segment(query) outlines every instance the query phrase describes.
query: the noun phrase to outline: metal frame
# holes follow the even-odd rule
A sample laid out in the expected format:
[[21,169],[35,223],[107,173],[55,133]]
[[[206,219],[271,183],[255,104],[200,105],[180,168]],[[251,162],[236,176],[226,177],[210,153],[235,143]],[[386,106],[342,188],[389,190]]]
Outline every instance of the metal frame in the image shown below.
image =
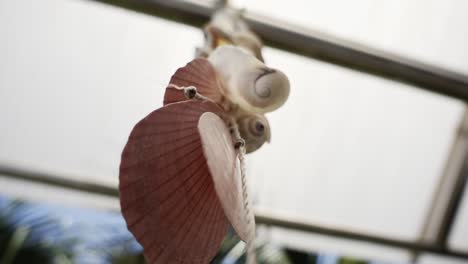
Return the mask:
[[[456,138],[453,143],[451,151],[447,160],[446,167],[437,187],[430,209],[426,217],[426,221],[423,227],[420,238],[420,242],[427,243],[446,249],[448,246],[448,241],[450,233],[463,197],[468,179],[468,109],[466,109],[460,124]],[[414,250],[413,259],[417,258],[418,252]]]
[[[459,99],[468,102],[468,76],[362,45],[333,37],[325,34],[246,12],[245,16],[248,23],[257,34],[269,45],[284,50],[373,75],[412,85],[419,88]],[[256,219],[259,224],[269,225],[347,239],[370,242],[386,246],[406,249],[416,253],[425,252],[468,259],[468,252],[453,251],[447,248],[447,241],[458,206],[463,195],[468,175],[468,141],[467,137],[468,125],[467,116],[462,127],[460,137],[455,141],[451,157],[448,162],[446,171],[434,198],[433,207],[430,211],[420,241],[412,242],[337,229],[318,226],[271,215],[257,214]],[[159,17],[193,26],[199,27],[206,23],[214,10],[214,6],[192,0],[183,1],[173,0],[91,0]],[[59,176],[0,165],[0,176],[29,181],[109,196],[118,197],[117,187],[97,184],[75,180]]]

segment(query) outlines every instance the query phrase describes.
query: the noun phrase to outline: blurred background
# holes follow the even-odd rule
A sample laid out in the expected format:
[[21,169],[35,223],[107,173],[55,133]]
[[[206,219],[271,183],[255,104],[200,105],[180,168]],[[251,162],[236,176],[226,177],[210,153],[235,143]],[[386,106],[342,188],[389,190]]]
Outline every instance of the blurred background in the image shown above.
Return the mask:
[[[248,18],[302,34],[310,39],[320,39],[372,55],[409,65],[406,77],[367,69],[356,56],[341,62],[302,46],[294,51],[295,38],[275,40],[275,33],[260,32],[266,39],[264,58],[269,66],[279,68],[287,74],[291,83],[291,95],[285,106],[268,115],[272,128],[272,142],[246,158],[251,191],[258,215],[293,221],[318,228],[319,233],[272,224],[259,225],[259,236],[264,245],[265,263],[394,263],[449,264],[468,263],[468,202],[464,191],[468,170],[465,166],[468,150],[468,119],[465,115],[468,90],[468,2],[455,0],[335,1],[296,0],[282,1],[250,0],[230,2],[233,6],[247,9]],[[0,263],[140,263],[141,249],[128,232],[120,215],[118,199],[115,195],[121,151],[134,124],[154,109],[161,107],[165,87],[174,71],[194,58],[195,48],[203,44],[203,34],[198,24],[208,15],[197,10],[210,10],[213,1],[184,1],[200,9],[193,9],[195,19],[185,19],[182,15],[191,11],[165,13],[157,9],[166,4],[177,11],[178,1],[0,0],[0,248]],[[219,263],[237,263],[235,245],[227,238],[224,253],[220,253]],[[325,230],[339,230],[362,236],[343,238]],[[418,75],[431,76],[426,83],[415,81]],[[33,258],[31,254],[45,254],[44,260]],[[69,179],[77,188],[65,188]],[[423,70],[412,75],[413,66]],[[365,239],[365,235],[386,240]],[[393,63],[383,63],[389,68],[396,67]]]

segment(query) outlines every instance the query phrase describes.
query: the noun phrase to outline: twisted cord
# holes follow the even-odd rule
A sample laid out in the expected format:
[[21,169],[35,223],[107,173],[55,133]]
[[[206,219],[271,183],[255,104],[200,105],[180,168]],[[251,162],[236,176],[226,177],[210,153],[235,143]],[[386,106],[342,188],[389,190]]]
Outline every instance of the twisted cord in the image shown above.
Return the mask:
[[249,229],[247,238],[246,245],[247,264],[256,264],[257,262],[255,243],[255,238],[256,234],[255,227],[255,223],[251,224],[251,219],[255,219],[251,215],[252,213],[249,202],[249,197],[248,192],[246,172],[245,161],[245,154],[246,152],[245,147],[245,143],[241,137],[239,131],[237,124],[234,119],[230,121],[233,127],[234,134],[234,138],[242,142],[239,147],[238,155],[240,163],[241,180],[242,186],[242,193],[244,204],[246,222]]
[[203,101],[208,101],[212,102],[212,100],[207,97],[200,94],[195,86],[178,86],[174,84],[170,83],[168,86],[168,87],[177,89],[178,90],[182,90],[187,99],[197,99]]
[[249,227],[252,226],[252,229],[249,228],[248,238],[246,242],[247,254],[247,264],[257,264],[256,258],[255,241],[255,224],[251,225],[250,220],[255,218],[250,218],[251,212],[249,202],[247,183],[245,165],[245,161],[244,157],[245,153],[245,148],[243,145],[240,149],[239,155],[241,174],[244,206],[246,213],[247,223]]

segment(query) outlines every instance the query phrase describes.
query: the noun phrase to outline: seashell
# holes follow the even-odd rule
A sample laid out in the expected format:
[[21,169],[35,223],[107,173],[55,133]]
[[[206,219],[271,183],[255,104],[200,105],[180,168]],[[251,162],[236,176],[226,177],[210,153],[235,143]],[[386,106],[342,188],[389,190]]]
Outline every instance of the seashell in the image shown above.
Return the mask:
[[169,263],[196,262],[207,263],[215,254],[227,231],[229,225],[214,187],[213,180],[208,168],[197,126],[200,116],[205,112],[220,112],[219,108],[211,103],[189,101],[169,105],[153,112],[138,123],[133,130],[123,152],[120,168],[120,184],[119,184],[121,207],[129,229],[144,248],[144,253],[149,263]]
[[267,119],[264,115],[260,114],[254,114],[246,113],[239,116],[236,120],[241,137],[245,140],[246,153],[250,153],[253,152],[259,148],[266,142],[270,142],[271,138],[271,131],[269,123]]
[[277,109],[285,103],[289,95],[290,85],[287,76],[282,72],[278,70],[266,67],[264,67],[251,72],[255,77],[253,89],[246,89],[242,86],[238,93],[250,104],[258,109],[256,112],[263,113],[270,112]]
[[198,49],[198,56],[207,56],[218,47],[222,45],[233,45],[242,48],[253,55],[259,60],[263,61],[261,50],[263,46],[261,39],[251,30],[243,18],[243,11],[230,8],[220,8],[212,16],[209,23],[203,27],[205,39],[205,44],[203,48]]
[[215,188],[218,194],[225,213],[237,234],[242,240],[247,241],[249,234],[249,230],[254,230],[255,226],[255,221],[253,215],[247,215],[244,206],[245,201],[243,199],[239,160],[233,146],[229,131],[223,120],[217,115],[207,112],[201,116],[198,126],[203,146],[205,156],[207,160],[208,166],[213,176]]
[[[219,84],[215,70],[209,61],[203,58],[198,58],[193,60],[185,66],[181,68],[179,68],[171,78],[170,83],[180,87],[195,86],[198,92],[216,102],[222,102],[222,96],[219,89]],[[165,93],[163,104],[165,105],[171,103],[188,100],[185,96],[183,92],[172,87],[168,86]]]
[[214,50],[218,47],[224,45],[231,45],[236,46],[243,49],[254,56],[259,60],[263,62],[264,61],[261,50],[263,45],[261,39],[252,32],[248,30],[241,31],[231,32],[231,34],[227,33],[220,28],[215,25],[208,24],[208,25],[204,27],[205,39],[206,43],[204,48],[200,49],[199,56],[206,57]]
[[248,112],[258,113],[262,114],[275,110],[284,104],[289,96],[290,86],[287,76],[281,71],[267,67],[264,63],[240,48],[228,45],[224,45],[217,48],[208,58],[209,62],[213,65],[218,77],[222,84],[221,88],[226,89],[221,93],[225,94],[228,100],[238,105],[243,109]]
[[252,214],[247,220],[243,205],[241,181],[237,155],[233,147],[232,138],[222,118],[222,111],[216,104],[206,101],[185,101],[169,104],[151,113],[137,124],[132,131],[123,152],[120,166],[119,187],[122,213],[130,230],[144,249],[144,255],[149,263],[209,263],[216,253],[227,231],[230,221],[241,238],[246,240],[248,231],[254,224]]

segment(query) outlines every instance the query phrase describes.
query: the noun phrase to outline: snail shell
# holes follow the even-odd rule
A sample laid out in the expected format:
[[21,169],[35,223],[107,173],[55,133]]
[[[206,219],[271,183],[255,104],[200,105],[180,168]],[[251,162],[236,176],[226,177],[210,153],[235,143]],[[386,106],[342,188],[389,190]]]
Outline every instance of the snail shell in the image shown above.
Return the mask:
[[233,103],[238,105],[247,112],[252,112],[261,114],[275,110],[284,104],[289,96],[290,86],[289,81],[286,75],[278,70],[270,68],[252,55],[237,47],[226,45],[218,47],[208,58],[208,59],[214,67],[222,84],[222,93]]
[[270,142],[271,138],[271,132],[270,128],[269,123],[265,116],[260,114],[246,114],[241,116],[236,120],[238,125],[239,132],[241,136],[245,141],[246,152],[250,153],[256,150],[262,146],[266,142]]

